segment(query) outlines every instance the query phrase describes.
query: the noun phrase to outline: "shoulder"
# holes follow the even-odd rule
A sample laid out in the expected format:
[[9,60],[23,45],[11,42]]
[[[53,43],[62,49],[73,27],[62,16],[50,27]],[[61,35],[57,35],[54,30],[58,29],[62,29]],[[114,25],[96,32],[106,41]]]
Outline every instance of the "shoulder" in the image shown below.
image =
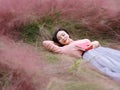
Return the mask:
[[78,39],[80,40],[76,40],[75,42],[92,42],[88,39]]

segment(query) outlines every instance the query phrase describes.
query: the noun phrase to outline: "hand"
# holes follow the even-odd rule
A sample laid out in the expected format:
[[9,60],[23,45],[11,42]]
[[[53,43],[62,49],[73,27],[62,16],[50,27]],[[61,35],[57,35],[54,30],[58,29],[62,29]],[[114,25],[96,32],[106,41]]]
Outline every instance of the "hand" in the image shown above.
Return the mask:
[[93,48],[93,45],[91,44],[84,50],[87,51]]
[[91,43],[93,46],[93,48],[97,48],[97,47],[101,46],[99,42],[100,41],[92,41]]

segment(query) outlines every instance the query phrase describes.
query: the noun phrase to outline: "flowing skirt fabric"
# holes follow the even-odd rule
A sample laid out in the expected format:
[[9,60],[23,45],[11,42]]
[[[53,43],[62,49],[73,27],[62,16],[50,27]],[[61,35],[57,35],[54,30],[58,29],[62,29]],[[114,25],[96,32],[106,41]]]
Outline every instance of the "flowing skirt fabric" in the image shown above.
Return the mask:
[[101,72],[106,75],[112,78],[113,79],[118,80],[116,81],[120,81],[120,51],[118,50],[113,49],[105,47],[97,47],[99,48],[92,49],[84,53],[83,58],[83,59],[88,61],[91,65],[97,68]]

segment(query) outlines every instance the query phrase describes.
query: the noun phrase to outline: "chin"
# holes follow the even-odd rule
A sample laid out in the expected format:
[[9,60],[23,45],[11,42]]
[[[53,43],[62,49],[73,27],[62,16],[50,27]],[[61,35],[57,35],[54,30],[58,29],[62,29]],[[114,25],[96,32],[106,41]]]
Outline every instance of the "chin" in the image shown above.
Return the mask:
[[69,40],[66,40],[64,44],[64,45],[68,45],[69,44]]
[[70,44],[68,43],[68,42],[64,44],[66,45]]

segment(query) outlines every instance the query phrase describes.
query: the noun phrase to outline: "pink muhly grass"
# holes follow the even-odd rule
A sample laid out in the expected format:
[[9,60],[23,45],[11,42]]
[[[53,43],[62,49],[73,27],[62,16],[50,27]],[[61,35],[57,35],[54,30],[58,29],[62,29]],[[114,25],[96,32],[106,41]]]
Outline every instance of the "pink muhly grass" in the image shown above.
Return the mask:
[[[12,70],[16,73],[18,70],[20,74],[15,75],[19,78],[23,80],[19,81],[18,79],[18,83],[17,81],[14,80],[15,78],[13,73],[11,73],[11,78],[13,74],[13,82],[14,81],[17,82],[17,83],[12,86],[11,84],[11,90],[17,90],[17,85],[21,84],[21,89],[19,90],[26,90],[26,87],[29,87],[30,87],[33,77],[37,83],[38,87],[42,88],[49,80],[50,75],[49,77],[44,71],[44,67],[48,68],[47,67],[47,65],[38,52],[31,46],[27,45],[23,43],[16,43],[10,39],[3,38],[3,35],[10,36],[8,35],[12,34],[12,36],[17,36],[19,35],[18,30],[19,27],[24,24],[32,22],[36,20],[42,20],[40,19],[44,16],[53,15],[57,12],[60,14],[60,18],[63,20],[77,21],[87,28],[92,32],[99,32],[110,31],[118,37],[120,36],[117,32],[112,29],[112,25],[114,27],[120,23],[120,14],[119,16],[120,8],[119,6],[120,2],[119,0],[68,0],[36,0],[0,0],[0,64],[8,67]],[[27,84],[25,88],[23,84]],[[114,22],[115,22],[115,26],[113,23]],[[24,76],[25,77],[27,78],[25,80]],[[7,89],[10,90],[10,87]],[[34,86],[30,88],[34,88]],[[22,86],[22,84],[23,85],[23,89]]]
[[[120,1],[118,0],[68,0],[70,1],[62,0],[36,0],[38,1],[32,0],[1,0],[0,3],[0,35],[7,35],[13,32],[13,31],[17,33],[14,33],[14,35],[18,35],[18,33],[17,28],[21,26],[21,24],[25,24],[27,22],[31,22],[35,20],[41,19],[41,17],[50,15],[56,12],[57,12],[61,15],[61,19],[66,20],[71,20],[78,21],[90,29],[94,27],[94,26],[98,26],[102,28],[104,28],[99,24],[101,23],[106,25],[106,21],[107,23],[111,18],[116,19],[114,22],[120,22],[116,21],[116,20],[120,20],[119,19],[120,6],[119,8]],[[97,25],[94,24],[95,21]],[[97,31],[97,27],[95,30]]]
[[[40,55],[34,47],[33,49],[33,47],[23,43],[14,43],[14,41],[8,39],[6,40],[5,38],[1,38],[0,41],[0,64],[4,66],[9,69],[9,67],[11,71],[8,70],[8,74],[10,72],[13,79],[10,79],[10,82],[15,82],[11,87],[17,88],[15,89],[10,89],[13,90],[26,90],[25,88],[29,88],[29,87],[33,88],[33,86],[35,87],[42,88],[43,88],[43,86],[47,83],[48,79],[49,76],[45,75],[44,69],[46,66],[47,65]],[[18,73],[17,75],[13,76],[14,74]],[[25,89],[18,89],[20,88],[24,88]],[[15,78],[20,78],[16,80]],[[33,89],[28,89],[28,90],[32,90]],[[32,86],[28,86],[30,85],[34,85]],[[39,84],[39,85],[36,84],[40,83]],[[8,90],[10,90],[9,88]],[[18,87],[19,86],[21,87]]]
[[7,67],[9,66],[2,63],[0,63],[0,77],[1,81],[0,86],[0,90],[35,90],[35,87],[33,82],[32,81],[31,77],[30,77],[27,75],[26,74],[24,71],[21,71],[17,69],[14,69],[10,67]]

